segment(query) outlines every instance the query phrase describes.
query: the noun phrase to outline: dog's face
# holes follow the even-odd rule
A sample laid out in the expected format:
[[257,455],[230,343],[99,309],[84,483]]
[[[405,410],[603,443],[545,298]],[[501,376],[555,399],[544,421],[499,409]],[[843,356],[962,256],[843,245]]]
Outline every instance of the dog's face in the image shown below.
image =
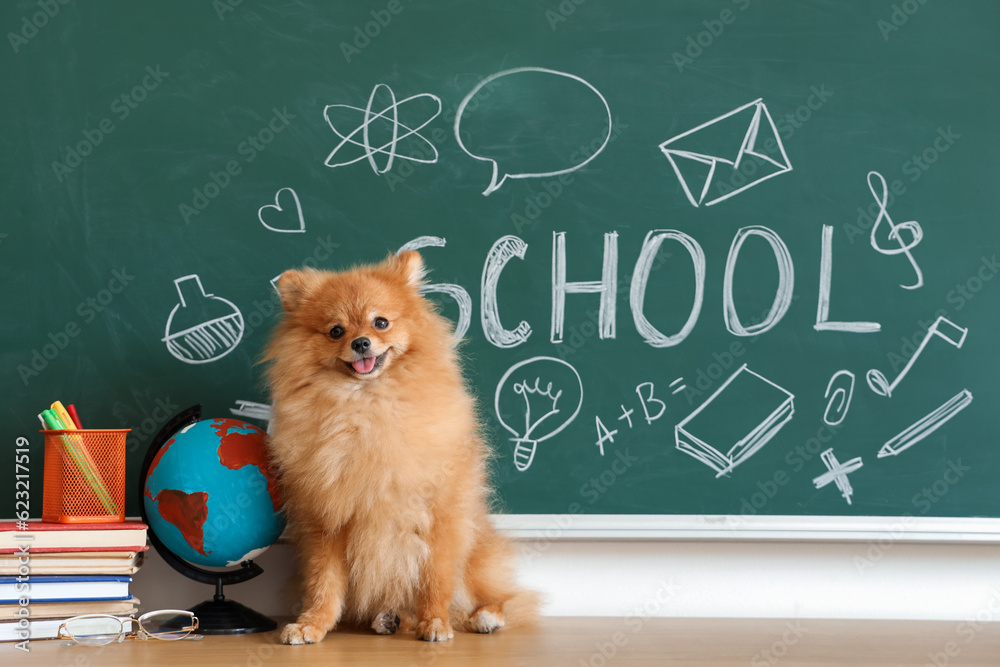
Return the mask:
[[378,265],[336,273],[312,270],[284,272],[278,282],[286,313],[286,331],[295,336],[297,346],[315,365],[361,382],[373,381],[383,375],[410,348],[413,334],[413,314],[420,311],[419,285],[423,275],[423,266],[418,253],[410,251],[389,258]]

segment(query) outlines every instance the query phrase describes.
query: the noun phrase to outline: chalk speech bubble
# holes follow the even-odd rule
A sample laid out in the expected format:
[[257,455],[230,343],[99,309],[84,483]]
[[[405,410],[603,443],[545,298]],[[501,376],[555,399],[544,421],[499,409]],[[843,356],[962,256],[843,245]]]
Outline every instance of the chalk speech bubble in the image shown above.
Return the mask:
[[[507,179],[539,178],[557,176],[577,170],[587,164],[603,151],[611,137],[612,121],[610,109],[605,98],[593,85],[576,75],[539,67],[521,67],[498,72],[487,77],[471,90],[462,101],[457,110],[454,123],[454,131],[459,147],[472,158],[493,164],[493,172],[491,182],[482,195],[487,196],[500,188]],[[464,112],[469,104],[484,88],[488,87],[492,90],[497,80],[502,78],[530,72],[546,74],[570,79],[578,82],[590,90],[600,101],[607,116],[607,131],[599,148],[580,162],[564,169],[542,172],[526,172],[516,173],[502,172],[496,159],[475,154],[465,146],[460,131]]]

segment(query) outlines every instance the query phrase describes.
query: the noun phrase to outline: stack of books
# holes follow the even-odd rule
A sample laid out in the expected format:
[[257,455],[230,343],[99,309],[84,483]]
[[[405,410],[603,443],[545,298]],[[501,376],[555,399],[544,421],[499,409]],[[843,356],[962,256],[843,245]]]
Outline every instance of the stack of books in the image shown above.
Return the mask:
[[21,641],[56,637],[60,625],[65,619],[84,614],[108,614],[128,618],[137,612],[139,601],[130,594],[131,575],[139,569],[146,548],[146,525],[138,522],[75,524],[29,521],[25,524],[0,521],[0,641]]

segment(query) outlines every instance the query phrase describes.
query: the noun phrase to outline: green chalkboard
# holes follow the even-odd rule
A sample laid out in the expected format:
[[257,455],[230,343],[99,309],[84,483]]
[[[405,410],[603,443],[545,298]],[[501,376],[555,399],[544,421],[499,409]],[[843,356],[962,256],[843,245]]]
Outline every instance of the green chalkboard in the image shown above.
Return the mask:
[[[4,442],[30,441],[31,513],[40,515],[42,450],[36,414],[54,400],[77,404],[89,426],[130,427],[128,469],[131,486],[150,440],[171,414],[199,402],[208,416],[229,416],[268,402],[258,359],[280,307],[270,281],[285,269],[304,265],[335,269],[380,259],[404,246],[419,247],[430,270],[429,294],[463,330],[468,373],[496,456],[492,467],[503,511],[516,514],[579,512],[597,514],[999,517],[998,385],[1000,156],[1000,5],[989,0],[607,2],[596,0],[520,2],[276,1],[75,2],[24,0],[0,8],[3,76],[0,268],[4,299],[0,354]],[[0,466],[0,515],[14,513],[14,456]]]

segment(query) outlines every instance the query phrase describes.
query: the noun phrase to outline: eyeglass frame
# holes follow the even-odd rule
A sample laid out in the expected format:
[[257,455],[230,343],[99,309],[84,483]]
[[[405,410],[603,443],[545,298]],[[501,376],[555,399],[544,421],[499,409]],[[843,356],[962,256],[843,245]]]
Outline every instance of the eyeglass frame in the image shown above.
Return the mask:
[[[59,627],[57,631],[57,639],[68,639],[80,645],[91,645],[100,646],[115,643],[120,643],[127,638],[136,638],[145,641],[151,638],[166,641],[174,641],[186,639],[199,627],[199,620],[193,612],[186,610],[165,609],[146,612],[137,618],[122,618],[109,614],[85,614],[66,619]],[[85,618],[110,618],[119,622],[120,628],[117,637],[101,644],[89,644],[79,640],[65,627],[68,623]],[[194,625],[179,628],[178,631],[188,630],[183,636],[173,638],[161,637],[146,630],[142,625],[143,620],[154,615],[169,613],[189,616]],[[126,624],[131,625],[133,623],[137,626],[135,630],[126,630]]]

